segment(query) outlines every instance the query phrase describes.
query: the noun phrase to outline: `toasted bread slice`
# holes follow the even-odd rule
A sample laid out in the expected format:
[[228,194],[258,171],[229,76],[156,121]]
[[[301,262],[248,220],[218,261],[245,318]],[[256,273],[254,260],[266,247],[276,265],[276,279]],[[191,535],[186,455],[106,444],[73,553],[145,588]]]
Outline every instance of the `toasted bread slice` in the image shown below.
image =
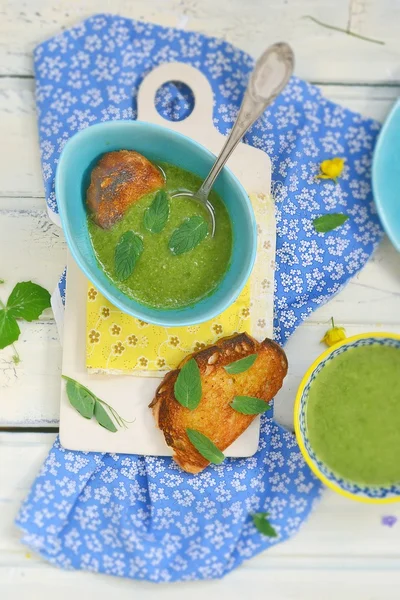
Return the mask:
[[[197,352],[183,360],[177,370],[169,371],[158,388],[154,399],[150,405],[157,424],[164,434],[166,442],[174,451],[173,459],[186,471],[193,474],[201,472],[209,463],[190,442],[186,432],[187,428],[195,429],[205,435],[222,451],[232,444],[245,430],[254,419],[256,415],[245,415],[234,410],[230,405],[235,396],[253,396],[269,402],[280,389],[287,370],[287,360],[284,352],[276,343],[266,338],[261,344],[247,334],[243,333],[221,339],[215,344]],[[174,397],[174,384],[183,365],[192,357],[196,360],[200,371],[202,386],[202,398],[197,408],[191,411],[180,404]],[[226,372],[224,366],[256,352],[257,358],[251,368],[240,374],[232,375]]]
[[91,173],[91,181],[87,193],[87,205],[94,220],[102,229],[107,229],[120,219],[131,205],[145,195],[162,187],[165,183],[162,172],[146,158],[142,155],[134,151],[123,150],[105,153],[97,163]]

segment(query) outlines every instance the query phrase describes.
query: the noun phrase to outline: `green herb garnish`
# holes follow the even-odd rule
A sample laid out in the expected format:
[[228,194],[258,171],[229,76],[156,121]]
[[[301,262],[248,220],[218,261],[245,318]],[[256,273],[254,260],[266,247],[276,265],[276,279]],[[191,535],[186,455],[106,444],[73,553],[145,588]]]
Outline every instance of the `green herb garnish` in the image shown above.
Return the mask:
[[335,229],[339,227],[345,223],[348,220],[349,216],[341,213],[333,213],[324,215],[313,220],[313,224],[316,231],[320,233],[325,233]]
[[128,231],[121,235],[115,250],[115,272],[118,280],[123,281],[127,279],[132,273],[136,263],[143,251],[143,241],[138,235],[131,231]]
[[146,210],[144,214],[144,221],[143,219],[144,226],[147,230],[153,233],[160,233],[164,228],[167,222],[169,215],[169,198],[164,190],[158,190],[152,203]]
[[200,372],[196,361],[193,357],[182,367],[176,380],[174,386],[174,394],[176,399],[181,405],[190,410],[194,410],[198,405],[201,399],[202,393],[202,388]]
[[253,365],[257,358],[258,354],[257,353],[251,354],[243,358],[233,362],[229,364],[224,367],[225,371],[230,374],[239,374],[244,372],[248,370]]
[[245,396],[236,396],[230,405],[233,409],[238,412],[247,415],[251,415],[262,414],[266,412],[271,408],[268,403],[260,399],[255,397]]
[[94,416],[98,423],[103,427],[111,432],[116,432],[117,428],[115,424],[120,427],[127,428],[128,421],[122,418],[112,406],[100,399],[87,388],[75,380],[64,375],[61,377],[67,381],[66,388],[67,395],[71,405],[85,418],[90,419]]
[[193,429],[185,429],[191,443],[204,458],[210,462],[214,464],[220,464],[225,460],[225,456],[209,438],[200,432]]
[[252,515],[253,522],[258,531],[262,534],[268,537],[278,537],[276,530],[272,527],[267,518],[269,515],[269,513],[264,512],[260,512]]
[[[43,311],[50,306],[50,293],[42,287],[30,281],[16,284],[9,297],[5,306],[0,300],[0,350],[12,344],[17,340],[20,334],[20,329],[16,319],[23,319],[27,321],[32,321],[38,318]],[[17,357],[19,362],[19,355],[14,348]]]
[[208,236],[208,226],[205,220],[199,216],[194,216],[185,220],[173,233],[169,242],[169,248],[173,254],[178,255],[185,253],[193,249]]

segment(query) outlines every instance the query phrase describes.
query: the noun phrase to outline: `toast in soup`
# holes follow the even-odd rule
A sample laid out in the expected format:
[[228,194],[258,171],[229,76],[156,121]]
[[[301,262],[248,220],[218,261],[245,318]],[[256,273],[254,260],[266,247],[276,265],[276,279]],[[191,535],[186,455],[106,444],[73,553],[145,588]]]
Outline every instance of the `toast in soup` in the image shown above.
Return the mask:
[[[186,472],[197,474],[210,464],[189,440],[186,429],[193,429],[208,437],[219,450],[223,451],[241,435],[255,418],[256,414],[244,414],[233,409],[230,405],[235,397],[242,396],[256,398],[269,403],[281,387],[288,368],[287,360],[284,351],[273,340],[267,339],[260,343],[246,333],[220,339],[216,343],[185,358],[176,370],[170,371],[163,379],[150,406],[158,427],[163,431],[166,443],[174,450],[173,458]],[[174,386],[181,369],[193,357],[199,368],[202,388],[200,402],[194,410],[190,410],[179,403],[175,397]],[[229,365],[250,355],[256,355],[253,364],[243,372],[232,374]]]
[[160,188],[165,184],[162,172],[146,158],[137,151],[121,150],[107,153],[103,155],[92,170],[91,179],[86,198],[88,209],[97,225],[104,229],[108,229],[123,216],[129,207],[143,196]]

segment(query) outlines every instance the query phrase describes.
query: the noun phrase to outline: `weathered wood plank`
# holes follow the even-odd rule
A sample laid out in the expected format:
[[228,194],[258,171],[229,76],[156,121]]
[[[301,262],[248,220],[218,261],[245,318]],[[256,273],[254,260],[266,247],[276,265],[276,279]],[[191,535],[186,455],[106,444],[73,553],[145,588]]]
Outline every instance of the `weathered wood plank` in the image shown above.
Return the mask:
[[[400,17],[400,4],[391,0],[357,0],[337,2],[333,5],[329,0],[303,0],[299,2],[290,2],[279,0],[273,3],[256,0],[230,0],[226,10],[213,0],[151,0],[137,0],[133,3],[128,0],[114,0],[111,6],[107,0],[88,0],[84,3],[73,3],[62,0],[55,5],[51,0],[43,0],[39,3],[14,0],[0,8],[0,74],[32,75],[32,50],[36,44],[68,27],[93,14],[110,11],[127,17],[149,21],[170,26],[181,26],[226,39],[256,57],[268,44],[283,39],[292,43],[297,59],[297,74],[312,81],[365,82],[399,81],[398,65],[399,61],[398,29]],[[304,18],[305,15],[311,15],[327,23],[345,28],[349,22],[353,31],[385,41],[385,46],[373,44],[336,32],[327,30]]]

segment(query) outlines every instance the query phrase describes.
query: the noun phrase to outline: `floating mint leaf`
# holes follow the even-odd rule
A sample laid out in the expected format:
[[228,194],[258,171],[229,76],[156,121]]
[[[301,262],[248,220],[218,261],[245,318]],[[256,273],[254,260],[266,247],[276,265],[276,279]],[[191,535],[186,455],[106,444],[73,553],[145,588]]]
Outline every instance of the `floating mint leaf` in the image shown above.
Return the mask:
[[324,215],[313,220],[313,224],[316,231],[320,233],[325,233],[333,230],[339,227],[345,223],[348,220],[349,216],[341,213],[333,213]]
[[181,405],[190,410],[194,410],[198,405],[201,399],[202,393],[202,388],[200,372],[196,361],[193,357],[182,367],[176,380],[174,387],[174,394],[176,399]]
[[242,373],[246,371],[253,365],[257,358],[258,354],[251,354],[243,358],[233,362],[229,364],[224,367],[225,371],[230,374],[238,374]]
[[132,273],[136,263],[143,251],[143,241],[138,235],[131,231],[128,231],[121,235],[115,250],[115,273],[118,280],[123,281],[127,279]]
[[214,464],[220,464],[224,461],[225,457],[224,455],[217,447],[208,437],[196,430],[192,429],[185,429],[191,443],[205,459]]
[[205,220],[199,216],[194,216],[185,220],[173,233],[169,242],[169,248],[173,254],[178,255],[185,253],[193,249],[208,236],[208,226]]
[[253,522],[258,531],[262,534],[268,537],[278,537],[278,535],[274,528],[272,527],[267,518],[270,514],[261,512],[260,513],[256,513],[252,515]]
[[107,412],[100,402],[96,400],[94,408],[94,415],[98,423],[103,427],[111,432],[116,432],[117,429]]
[[255,397],[245,396],[236,396],[230,405],[234,410],[238,412],[247,415],[251,415],[262,414],[271,409],[268,403],[260,399]]
[[37,319],[44,310],[50,307],[50,295],[48,291],[42,287],[30,281],[16,284],[8,299],[6,309],[14,318],[21,318],[30,321]]
[[156,195],[151,205],[147,209],[144,214],[144,227],[149,231],[153,233],[160,233],[164,228],[167,222],[169,215],[169,198],[164,190],[159,190]]
[[3,349],[17,340],[20,334],[20,329],[17,322],[13,316],[6,310],[2,309],[0,312],[0,349]]
[[83,386],[76,381],[69,379],[67,380],[66,389],[67,395],[71,405],[85,418],[91,419],[93,415],[96,400],[93,394]]

